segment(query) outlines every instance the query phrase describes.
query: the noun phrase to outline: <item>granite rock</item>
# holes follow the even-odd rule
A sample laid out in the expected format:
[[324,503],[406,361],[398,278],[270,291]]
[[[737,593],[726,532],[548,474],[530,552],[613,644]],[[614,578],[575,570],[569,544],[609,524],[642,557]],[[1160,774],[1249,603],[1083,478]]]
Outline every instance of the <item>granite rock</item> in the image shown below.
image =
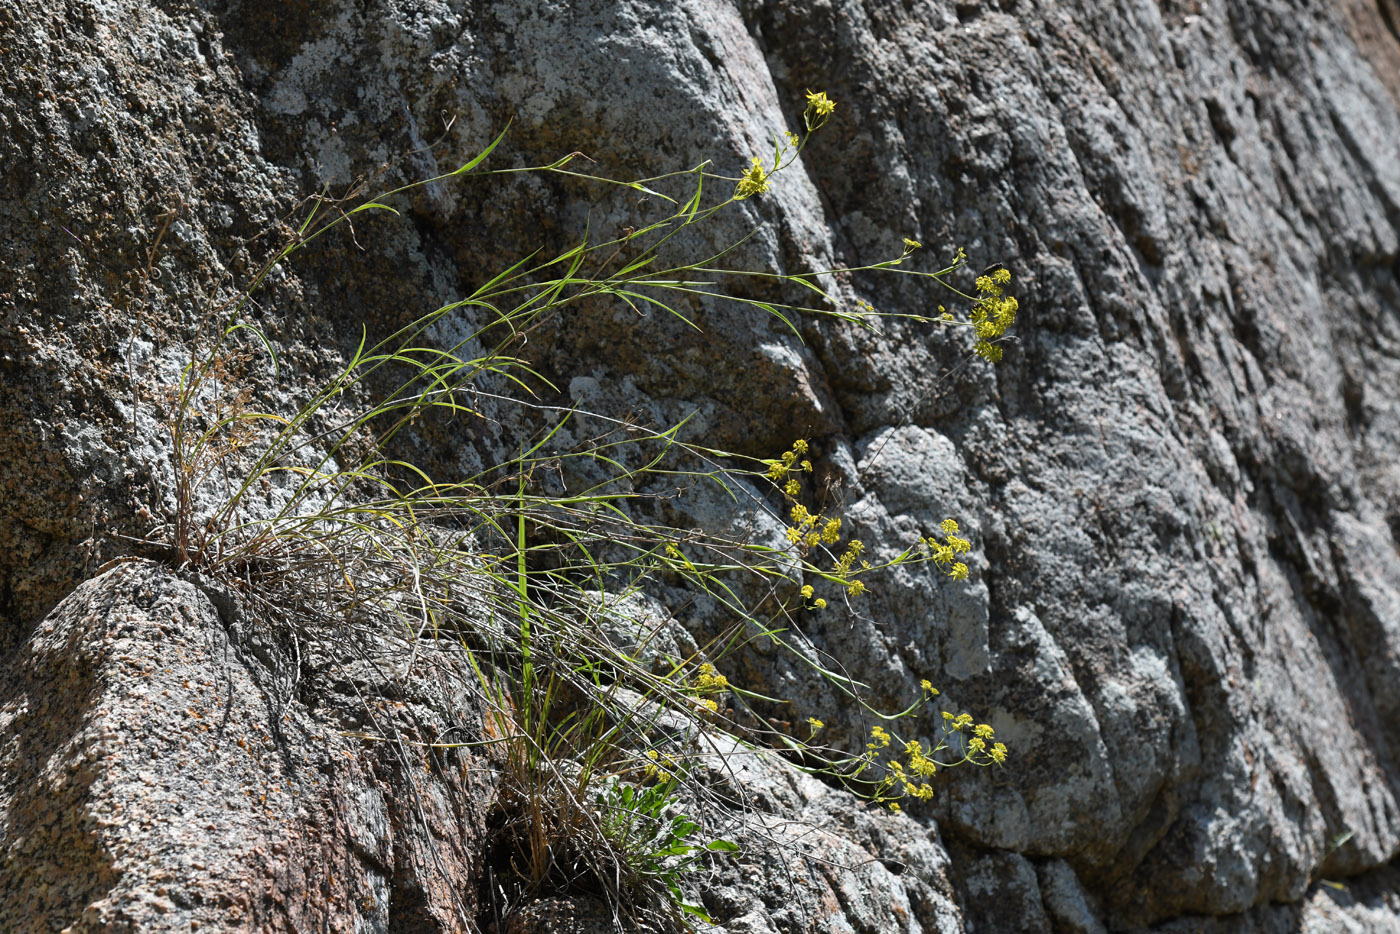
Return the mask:
[[[913,915],[905,930],[1374,930],[1396,925],[1392,867],[1400,842],[1400,188],[1400,48],[1393,0],[1061,3],[1032,0],[685,0],[681,2],[173,2],[16,0],[0,12],[0,260],[8,274],[0,299],[0,647],[10,650],[6,710],[43,687],[23,680],[66,653],[118,671],[99,633],[51,645],[44,614],[113,554],[136,550],[167,501],[170,457],[160,410],[197,325],[248,281],[305,194],[364,176],[385,187],[459,166],[514,118],[502,166],[587,152],[600,172],[644,176],[709,160],[732,175],[800,117],[804,89],[826,89],[839,108],[796,169],[690,247],[721,245],[765,222],[735,261],[786,272],[882,260],[913,236],[941,257],[955,245],[1011,268],[1023,314],[998,368],[971,361],[963,335],[905,321],[872,333],[826,319],[806,319],[797,330],[719,303],[688,307],[702,334],[666,316],[588,305],[540,335],[531,362],[602,413],[670,424],[688,416],[710,444],[767,457],[806,435],[855,532],[886,554],[954,515],[975,544],[970,583],[906,567],[846,611],[804,619],[802,639],[874,686],[875,703],[902,706],[928,677],[952,704],[983,715],[1013,751],[1005,770],[948,775],[921,826],[956,909]],[[523,253],[646,220],[657,206],[571,181],[432,185],[415,194],[402,220],[373,219],[279,271],[250,313],[282,352],[281,373],[254,359],[245,375],[266,398],[296,402],[369,332],[456,297]],[[91,866],[80,891],[24,889],[81,911],[142,873],[108,846],[154,847],[159,831],[96,823],[52,831]],[[859,744],[869,723],[800,666],[760,654],[741,675],[793,699],[796,719],[820,713],[838,740]],[[72,802],[100,800],[118,765],[81,759],[102,719],[87,706],[48,744],[55,761],[23,775],[85,774]],[[516,424],[499,419],[463,436],[423,433],[422,456],[447,468],[509,452]],[[909,282],[859,274],[831,281],[843,301],[916,314],[948,299]],[[727,885],[735,930],[764,930],[769,866]],[[830,891],[846,929],[890,923],[850,892],[894,892],[874,879]],[[307,792],[325,826],[376,825]],[[152,788],[180,780],[162,745]],[[688,506],[699,517],[724,516],[719,500]],[[700,634],[713,623],[700,611],[680,623]],[[34,839],[24,816],[6,842]]]

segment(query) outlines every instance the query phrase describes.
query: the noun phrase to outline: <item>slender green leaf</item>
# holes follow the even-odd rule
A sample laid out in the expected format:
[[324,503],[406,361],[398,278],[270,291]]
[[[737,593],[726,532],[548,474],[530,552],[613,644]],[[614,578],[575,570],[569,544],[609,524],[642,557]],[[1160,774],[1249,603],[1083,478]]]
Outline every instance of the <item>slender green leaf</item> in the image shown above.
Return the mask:
[[510,130],[510,120],[506,126],[496,138],[479,154],[453,172],[452,175],[461,175],[470,172],[483,162],[500,143]]

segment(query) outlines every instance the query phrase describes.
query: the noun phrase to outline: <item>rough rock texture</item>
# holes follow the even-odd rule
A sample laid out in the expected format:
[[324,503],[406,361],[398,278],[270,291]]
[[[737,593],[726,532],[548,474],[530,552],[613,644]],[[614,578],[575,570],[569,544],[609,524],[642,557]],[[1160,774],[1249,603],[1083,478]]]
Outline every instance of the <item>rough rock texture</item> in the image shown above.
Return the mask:
[[[454,743],[483,736],[470,694],[460,691],[461,659],[450,643],[419,648],[410,677],[403,653],[384,652],[374,659],[336,657],[308,644],[307,675],[295,686],[278,680],[295,667],[276,655],[279,642],[240,613],[236,599],[202,589],[153,563],[124,563],[82,585],[41,622],[0,675],[0,926],[7,931],[472,931],[488,911],[477,904],[492,784],[490,762],[463,749],[427,751],[423,741]],[[716,750],[716,772],[747,806],[717,821],[712,832],[744,841],[744,856],[706,887],[704,902],[735,931],[960,931],[946,856],[934,830],[864,806],[811,778],[732,743]],[[545,898],[506,920],[506,931],[611,930],[611,912],[582,900]],[[811,861],[791,859],[798,847]]]
[[[392,915],[398,930],[466,930],[476,912],[474,896],[490,786],[485,762],[458,752],[431,760],[420,747],[363,744],[345,732],[436,738],[448,728],[440,712],[455,708],[474,736],[481,731],[459,696],[430,696],[442,683],[420,673],[410,693],[388,692],[359,666],[313,664],[311,679],[300,686],[315,702],[295,701],[275,675],[292,667],[268,653],[269,640],[223,617],[206,592],[158,567],[141,562],[119,566],[77,588],[10,657],[0,677],[0,927],[7,931],[385,931]],[[446,772],[461,781],[432,780]]]
[[725,930],[745,934],[778,934],[789,931],[872,932],[955,932],[964,930],[962,913],[956,904],[948,857],[935,829],[853,801],[849,796],[783,764],[751,755],[739,745],[717,748],[733,784],[752,807],[734,817],[734,838],[743,844],[743,854],[717,868],[717,877],[703,885],[704,906]]
[[[1400,73],[1400,14],[1392,0],[1085,3],[810,0],[643,2],[98,2],[16,0],[0,11],[0,489],[0,606],[10,658],[3,709],[19,710],[32,666],[109,652],[96,625],[79,641],[33,625],[128,536],[141,536],[164,495],[159,403],[194,324],[248,278],[276,237],[257,238],[308,192],[370,174],[385,185],[457,166],[515,117],[504,165],[584,151],[616,175],[647,175],[711,159],[732,173],[798,117],[804,88],[826,88],[839,109],[796,171],[711,236],[720,243],[761,218],[774,222],[738,258],[756,268],[855,265],[891,255],[903,235],[1012,268],[1023,313],[1001,367],[966,366],[962,337],[909,324],[883,334],[808,320],[803,342],[745,311],[697,306],[703,337],[664,317],[590,308],[535,344],[538,365],[600,409],[668,422],[693,413],[708,442],[769,457],[803,434],[844,491],[852,524],[867,541],[893,551],[948,514],[971,530],[977,556],[971,587],[916,570],[884,579],[855,613],[810,618],[807,636],[898,705],[927,677],[954,703],[985,714],[1014,752],[1007,770],[947,777],[926,823],[947,843],[946,870],[966,930],[1374,931],[1400,926],[1393,862],[1400,849]],[[532,180],[425,189],[402,222],[373,221],[282,272],[252,312],[282,349],[292,397],[360,336],[459,295],[528,249],[646,218],[646,203],[605,199],[587,186]],[[55,825],[90,868],[65,905],[78,907],[171,864],[105,849],[125,833],[142,848],[162,838],[103,823]],[[94,705],[54,726],[54,765],[25,765],[19,792],[72,770],[92,787],[62,786],[91,811],[120,767],[78,753],[105,721]],[[758,656],[744,676],[789,696],[859,743],[860,719],[780,659]],[[943,297],[900,281],[853,276],[835,286],[884,310],[926,311]],[[6,851],[28,839],[43,814],[10,797]],[[763,915],[761,881],[732,897],[733,922]],[[885,930],[870,905],[839,902],[853,930]],[[307,789],[324,827],[363,825]],[[340,858],[310,832],[288,862]],[[180,778],[162,744],[148,771],[160,788]],[[49,863],[9,855],[5,872],[49,872]],[[908,930],[941,928],[916,912]]]

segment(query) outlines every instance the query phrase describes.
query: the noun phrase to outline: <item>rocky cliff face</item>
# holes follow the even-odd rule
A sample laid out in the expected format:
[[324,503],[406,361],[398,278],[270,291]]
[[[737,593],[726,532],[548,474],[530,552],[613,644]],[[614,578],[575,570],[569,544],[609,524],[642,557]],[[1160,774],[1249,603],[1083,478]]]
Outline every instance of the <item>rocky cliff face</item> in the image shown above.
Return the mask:
[[[1220,931],[1383,930],[1400,924],[1395,858],[1400,849],[1400,11],[1391,0],[1072,3],[814,0],[645,2],[39,2],[16,0],[0,12],[0,485],[0,606],[7,663],[0,722],[7,735],[1,892],[14,929],[236,928],[250,910],[274,929],[450,930],[460,924],[432,887],[472,878],[472,802],[438,802],[461,865],[428,867],[386,799],[398,778],[355,751],[293,738],[289,748],[331,761],[288,837],[277,891],[293,905],[259,916],[235,891],[264,877],[253,851],[198,858],[224,901],[204,915],[156,890],[188,875],[153,828],[112,816],[141,781],[203,813],[203,791],[175,787],[180,751],[162,745],[143,773],[101,751],[142,731],[122,656],[155,665],[149,692],[212,679],[228,635],[191,585],[142,570],[149,597],[130,597],[132,571],[111,572],[44,614],[148,527],[169,462],[158,408],[197,321],[248,281],[300,197],[368,175],[384,186],[455,168],[515,119],[502,159],[539,162],[582,150],[615,175],[647,175],[710,160],[734,174],[799,119],[803,89],[826,89],[839,109],[799,166],[715,238],[771,221],[742,259],[786,271],[887,258],[905,235],[1013,269],[1023,315],[1001,365],[970,364],[961,338],[908,323],[877,337],[838,323],[804,322],[801,338],[725,307],[696,307],[702,335],[669,321],[593,308],[535,342],[535,363],[601,410],[671,422],[696,412],[709,443],[765,457],[810,436],[862,537],[893,549],[948,514],[962,518],[977,548],[971,588],[913,569],[882,580],[867,603],[807,635],[896,703],[923,677],[989,719],[1014,752],[1006,770],[948,777],[925,815],[877,818],[791,776],[783,800],[902,872],[819,876],[816,896],[785,895],[761,864],[718,887],[711,909],[730,930]],[[279,272],[252,312],[280,347],[289,383],[254,373],[263,392],[296,398],[360,336],[457,297],[527,250],[644,219],[648,206],[566,183],[432,185],[399,223],[376,221]],[[837,283],[843,299],[920,314],[938,297],[897,280],[855,277]],[[759,657],[750,676],[783,686],[803,713],[842,709],[816,682]],[[337,915],[297,880],[321,874],[357,879],[382,897]],[[222,700],[271,729],[255,653]],[[87,707],[60,722],[50,676],[71,667]],[[436,458],[487,456],[510,437],[485,434],[441,446]],[[286,712],[309,738],[334,702],[301,697]],[[182,654],[155,634],[182,612],[178,631],[209,634]],[[31,790],[50,781],[68,817],[44,820]],[[135,599],[148,617],[124,629],[109,608]],[[204,777],[234,786],[242,766],[224,764]],[[46,839],[69,863],[42,862]]]

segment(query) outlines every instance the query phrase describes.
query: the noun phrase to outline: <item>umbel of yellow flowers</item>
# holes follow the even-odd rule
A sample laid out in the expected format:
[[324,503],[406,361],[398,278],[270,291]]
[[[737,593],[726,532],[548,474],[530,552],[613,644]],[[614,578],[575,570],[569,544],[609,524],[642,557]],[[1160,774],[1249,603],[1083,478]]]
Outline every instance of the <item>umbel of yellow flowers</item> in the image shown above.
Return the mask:
[[[767,168],[761,158],[753,157],[751,164],[739,178],[733,196],[733,200],[743,200],[768,190],[770,177],[783,167],[789,156],[794,157],[800,152],[806,140],[789,130],[785,135],[787,140],[787,147],[779,143],[772,168]],[[805,127],[809,135],[824,125],[837,105],[823,92],[813,92],[809,90],[806,94],[807,105],[803,117]]]

